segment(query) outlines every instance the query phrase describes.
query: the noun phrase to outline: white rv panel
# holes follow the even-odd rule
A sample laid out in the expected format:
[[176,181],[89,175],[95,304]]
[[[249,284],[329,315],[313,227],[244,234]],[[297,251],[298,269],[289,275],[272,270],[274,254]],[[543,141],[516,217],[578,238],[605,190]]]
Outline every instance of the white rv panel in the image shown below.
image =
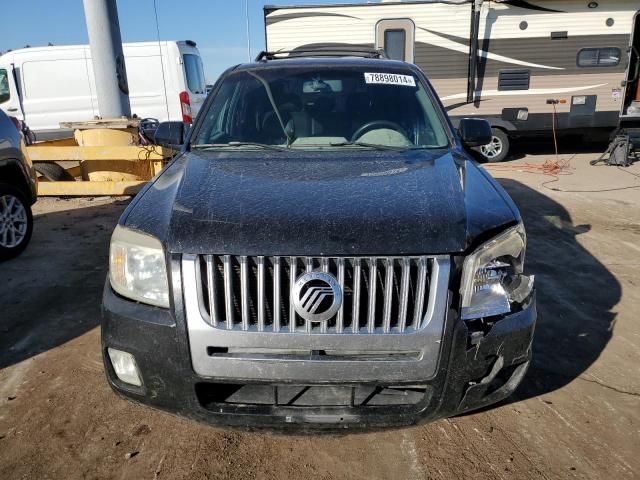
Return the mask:
[[[471,2],[399,2],[293,7],[265,7],[266,44],[269,51],[332,46],[383,47],[384,24],[395,29],[394,23],[403,19],[414,24],[413,61],[425,71],[452,117],[477,115],[491,119],[494,126],[511,130],[545,130],[551,128],[553,107],[546,101],[559,100],[555,107],[560,128],[615,127],[620,106],[620,86],[628,59],[626,53],[633,16],[640,8],[637,0],[605,0],[591,4],[582,0],[513,0],[497,1],[485,0],[481,11],[478,40],[476,89],[473,93],[473,102],[467,102],[471,8]],[[584,48],[603,49],[610,59],[598,65],[578,65],[578,54]]]

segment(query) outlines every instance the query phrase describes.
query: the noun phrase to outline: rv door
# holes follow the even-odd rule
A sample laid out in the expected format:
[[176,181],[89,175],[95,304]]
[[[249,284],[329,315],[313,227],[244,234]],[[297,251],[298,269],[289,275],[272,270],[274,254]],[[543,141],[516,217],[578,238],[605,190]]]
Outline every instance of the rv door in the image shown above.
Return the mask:
[[414,63],[415,27],[414,22],[410,19],[382,19],[376,25],[376,48],[384,50],[386,56],[390,59],[404,61],[410,63]]

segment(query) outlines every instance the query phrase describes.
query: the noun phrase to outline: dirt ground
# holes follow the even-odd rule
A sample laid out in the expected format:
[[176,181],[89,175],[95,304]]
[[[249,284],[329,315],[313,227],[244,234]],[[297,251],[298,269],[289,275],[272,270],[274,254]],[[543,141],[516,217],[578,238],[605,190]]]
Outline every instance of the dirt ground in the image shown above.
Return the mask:
[[[137,479],[324,479],[555,478],[625,479],[640,478],[640,287],[640,176],[640,163],[628,169],[588,166],[595,153],[561,154],[571,161],[570,175],[554,178],[516,171],[527,163],[542,164],[551,155],[540,152],[509,162],[513,169],[488,167],[511,194],[523,212],[529,237],[527,269],[536,275],[540,316],[534,344],[534,362],[521,387],[508,401],[483,411],[415,427],[363,434],[294,436],[230,431],[202,425],[118,399],[105,382],[99,347],[100,298],[106,272],[109,235],[128,200],[120,199],[40,200],[35,207],[36,222],[33,241],[22,257],[0,265],[0,479],[90,478]],[[567,192],[559,190],[610,190],[602,192]]]

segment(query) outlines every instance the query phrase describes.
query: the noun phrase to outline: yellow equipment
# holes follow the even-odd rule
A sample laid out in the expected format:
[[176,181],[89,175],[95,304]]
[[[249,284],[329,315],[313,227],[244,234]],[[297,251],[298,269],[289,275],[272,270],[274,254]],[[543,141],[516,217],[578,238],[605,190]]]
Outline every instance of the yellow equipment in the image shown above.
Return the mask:
[[84,122],[69,122],[61,123],[61,127],[75,129],[74,138],[59,140],[39,142],[27,147],[28,153],[32,162],[56,162],[63,165],[67,173],[79,181],[49,181],[43,177],[39,177],[38,196],[104,196],[135,195],[144,184],[160,172],[166,162],[175,152],[169,149],[153,145],[140,145],[138,139],[138,120],[123,118],[95,120]]

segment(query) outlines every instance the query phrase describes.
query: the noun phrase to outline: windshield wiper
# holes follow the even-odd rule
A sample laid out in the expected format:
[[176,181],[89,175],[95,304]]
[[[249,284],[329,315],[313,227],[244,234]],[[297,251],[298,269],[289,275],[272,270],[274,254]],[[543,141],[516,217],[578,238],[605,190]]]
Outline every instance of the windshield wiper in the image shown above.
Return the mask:
[[286,147],[281,147],[276,145],[272,145],[261,143],[255,142],[233,141],[232,142],[216,144],[197,144],[192,146],[193,149],[217,148],[222,147],[232,147],[251,146],[263,148],[272,150],[277,151],[287,151]]
[[415,147],[406,147],[394,146],[355,141],[349,141],[345,142],[340,142],[330,143],[331,146],[356,146],[370,148],[379,150],[390,151],[405,151],[411,149]]

